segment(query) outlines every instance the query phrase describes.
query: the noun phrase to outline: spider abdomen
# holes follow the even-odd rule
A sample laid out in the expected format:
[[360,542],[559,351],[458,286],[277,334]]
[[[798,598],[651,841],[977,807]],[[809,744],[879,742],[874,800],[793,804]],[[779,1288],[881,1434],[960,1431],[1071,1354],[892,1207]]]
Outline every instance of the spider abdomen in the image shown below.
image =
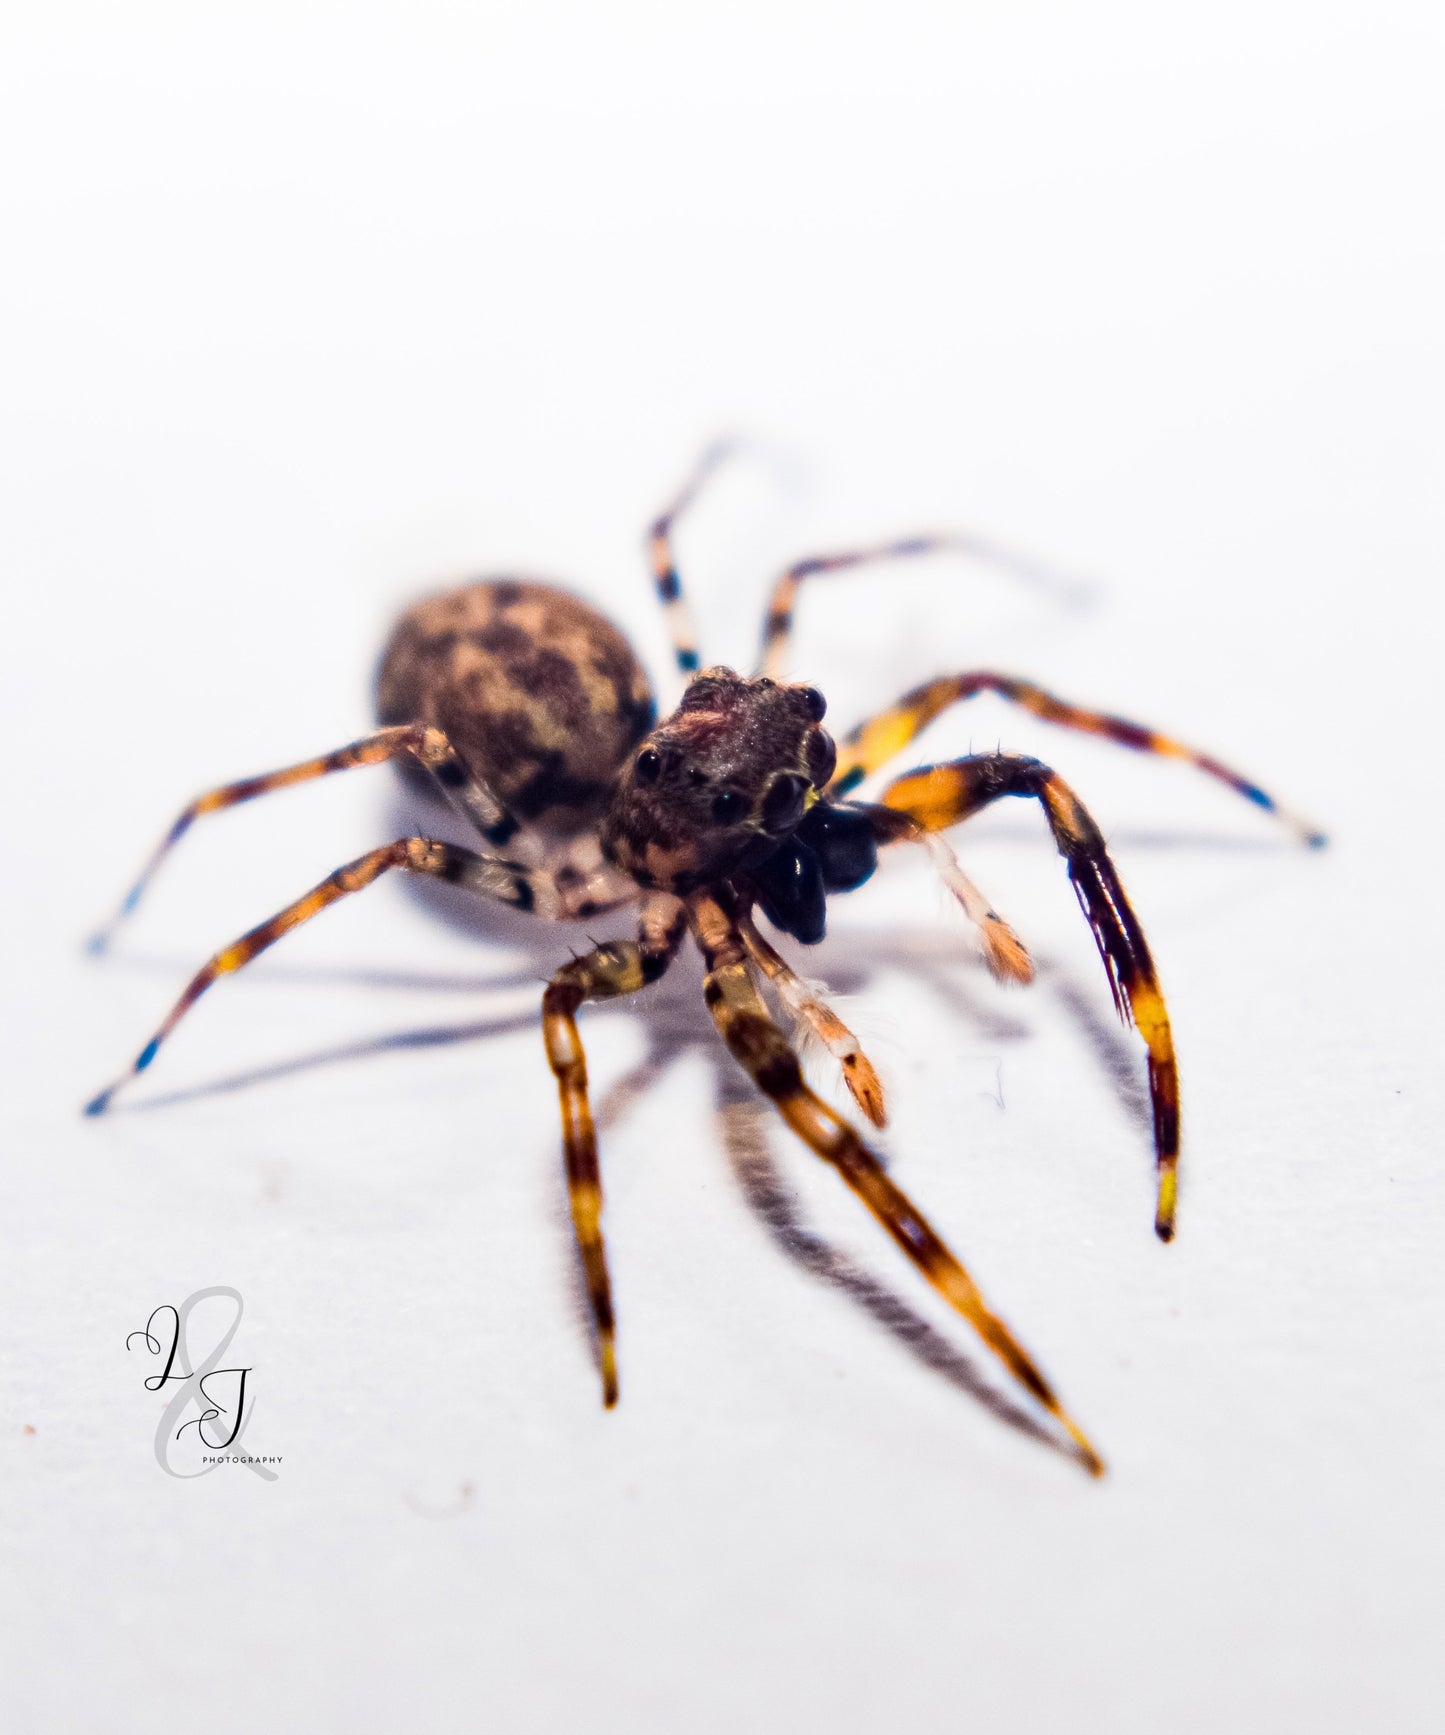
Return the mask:
[[655,705],[647,676],[621,632],[591,607],[565,590],[537,582],[493,580],[469,584],[424,600],[401,615],[383,653],[377,677],[377,716],[386,725],[424,721],[442,730],[470,772],[489,786],[516,818],[545,835],[568,837],[597,823],[622,764],[655,720]]

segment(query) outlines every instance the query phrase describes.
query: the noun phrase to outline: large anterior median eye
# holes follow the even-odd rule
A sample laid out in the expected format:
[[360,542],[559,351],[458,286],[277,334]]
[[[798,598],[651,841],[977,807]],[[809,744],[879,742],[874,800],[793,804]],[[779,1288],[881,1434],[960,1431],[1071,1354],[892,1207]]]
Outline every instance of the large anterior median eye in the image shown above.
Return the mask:
[[747,810],[748,803],[743,796],[735,792],[722,792],[712,802],[712,816],[715,822],[726,825],[734,824],[743,817]]
[[661,763],[659,754],[653,748],[646,748],[637,758],[634,769],[636,778],[639,783],[648,784],[655,782],[659,774]]

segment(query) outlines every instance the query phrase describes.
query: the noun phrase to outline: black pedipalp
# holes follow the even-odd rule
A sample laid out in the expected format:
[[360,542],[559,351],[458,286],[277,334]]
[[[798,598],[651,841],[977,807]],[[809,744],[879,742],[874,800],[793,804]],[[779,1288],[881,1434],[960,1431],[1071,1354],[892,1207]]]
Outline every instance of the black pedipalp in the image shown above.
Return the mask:
[[869,811],[820,801],[811,808],[793,835],[759,863],[748,868],[761,908],[773,926],[809,945],[824,938],[826,923],[826,898],[829,893],[850,891],[868,879],[878,865],[875,821]]
[[824,887],[829,892],[844,892],[854,889],[870,877],[877,865],[877,843],[872,819],[865,810],[819,801],[807,814],[794,836],[817,857]]
[[806,944],[815,944],[823,938],[826,924],[826,890],[822,871],[816,854],[794,836],[749,872],[763,911],[774,927],[793,936]]

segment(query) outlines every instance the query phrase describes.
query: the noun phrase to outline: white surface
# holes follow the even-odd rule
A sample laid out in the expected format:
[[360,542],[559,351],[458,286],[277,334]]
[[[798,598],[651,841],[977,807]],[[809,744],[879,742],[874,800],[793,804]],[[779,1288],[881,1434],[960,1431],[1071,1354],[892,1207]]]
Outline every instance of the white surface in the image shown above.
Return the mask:
[[[0,58],[6,766],[3,1709],[7,1728],[603,1729],[1355,1730],[1440,1728],[1441,1127],[1436,679],[1443,580],[1439,8],[914,6],[289,8],[152,6],[12,9]],[[778,459],[738,465],[687,523],[682,549],[712,655],[747,662],[766,578],[789,555],[916,527],[965,524],[1028,547],[1100,586],[1092,613],[1067,613],[947,561],[841,581],[804,601],[798,670],[824,685],[840,725],[939,667],[1002,665],[1198,740],[1323,822],[1338,842],[1312,858],[1208,782],[978,704],[935,728],[921,758],[1005,742],[1064,769],[1104,824],[1159,957],[1182,1055],[1186,1146],[1179,1242],[1156,1245],[1138,1044],[1114,1028],[1100,969],[1039,819],[1021,806],[959,836],[968,865],[1034,945],[1042,978],[1027,996],[992,987],[921,866],[900,864],[839,906],[819,959],[890,1078],[893,1171],[970,1263],[1110,1460],[1098,1487],[911,1350],[926,1321],[978,1375],[993,1371],[838,1185],[744,1106],[688,961],[645,1003],[586,1014],[620,1325],[623,1404],[604,1417],[575,1293],[552,1089],[533,1022],[538,983],[576,936],[512,923],[482,931],[395,884],[328,915],[204,1003],[123,1114],[84,1123],[77,1105],[127,1059],[201,957],[409,818],[385,774],[361,773],[201,824],[110,963],[83,961],[78,943],[189,792],[345,741],[367,725],[370,663],[397,602],[460,573],[507,570],[563,577],[603,602],[663,669],[640,532],[704,439],[732,427],[769,439]],[[158,1403],[122,1343],[158,1303],[222,1282],[243,1292],[257,1445],[285,1459],[273,1486],[235,1469],[178,1483],[151,1456]],[[625,1101],[651,1040],[675,1058]]]

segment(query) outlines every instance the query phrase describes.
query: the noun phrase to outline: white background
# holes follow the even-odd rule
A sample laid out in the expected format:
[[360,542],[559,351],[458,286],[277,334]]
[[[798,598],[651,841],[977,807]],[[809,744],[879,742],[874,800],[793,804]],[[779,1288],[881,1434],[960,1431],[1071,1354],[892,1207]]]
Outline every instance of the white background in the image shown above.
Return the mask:
[[[1427,5],[552,5],[9,7],[0,52],[0,532],[5,587],[3,1619],[6,1726],[16,1729],[617,1730],[1423,1730],[1440,1728],[1441,1514],[1438,666],[1442,583],[1442,22]],[[1333,849],[1310,856],[1217,785],[980,702],[934,727],[920,759],[1003,744],[1050,757],[1100,816],[1158,955],[1182,1057],[1186,1140],[1179,1241],[1156,1244],[1139,1043],[1115,1025],[1098,963],[1038,814],[1016,803],[958,836],[967,864],[1033,945],[1040,979],[1026,995],[994,987],[921,863],[897,862],[843,903],[809,968],[839,989],[892,1086],[892,1171],[960,1250],[1109,1459],[1102,1485],[975,1395],[994,1370],[842,1188],[755,1109],[699,1007],[693,959],[644,1001],[586,1013],[620,1327],[623,1404],[604,1416],[574,1275],[552,1087],[534,1023],[540,981],[581,935],[481,917],[391,883],[328,915],[207,999],[122,1113],[83,1122],[79,1103],[133,1054],[197,962],[344,860],[423,821],[384,772],[358,773],[203,823],[107,964],[79,948],[180,802],[200,787],[338,745],[369,725],[369,672],[392,611],[423,588],[488,570],[565,578],[603,605],[666,670],[640,547],[647,516],[720,429],[760,440],[699,505],[680,538],[710,657],[748,664],[767,577],[790,556],[881,534],[958,524],[1013,541],[1095,588],[1073,611],[945,559],[819,584],[803,601],[796,671],[824,686],[840,726],[938,670],[999,665],[1199,741],[1329,827]],[[215,1283],[241,1290],[257,1449],[282,1455],[279,1480],[161,1475],[143,1358],[123,1347],[154,1306]]]

